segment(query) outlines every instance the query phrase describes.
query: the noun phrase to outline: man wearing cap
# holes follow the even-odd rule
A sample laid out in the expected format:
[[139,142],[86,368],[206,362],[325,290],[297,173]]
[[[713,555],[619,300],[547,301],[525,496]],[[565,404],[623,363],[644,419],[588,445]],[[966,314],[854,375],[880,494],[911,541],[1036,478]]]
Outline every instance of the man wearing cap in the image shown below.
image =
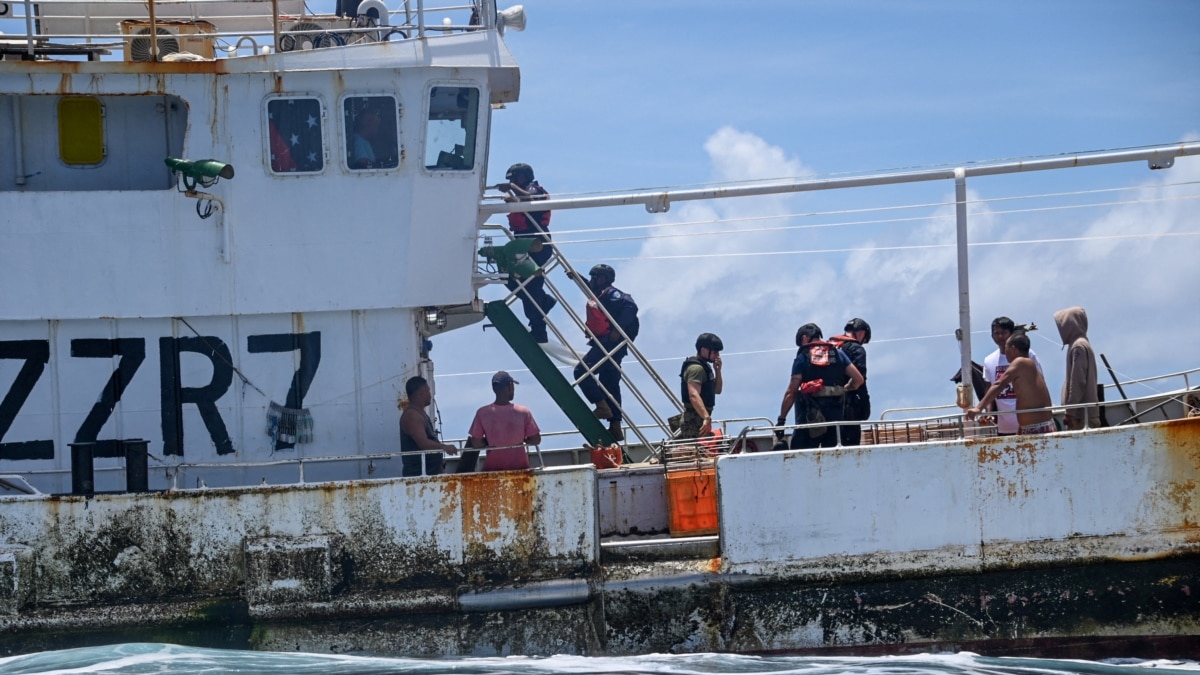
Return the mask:
[[[549,233],[551,210],[527,212],[514,212],[508,214],[509,227],[515,238],[533,238],[542,244],[530,250],[529,257],[542,268],[549,260],[553,253]],[[544,313],[548,313],[558,302],[544,290],[544,278],[540,273],[529,279],[519,296],[534,340],[539,343],[547,343],[548,337]],[[511,165],[506,174],[506,181],[495,188],[506,193],[505,202],[546,200],[551,196],[535,179],[532,167],[524,162]],[[519,280],[510,278],[506,286],[515,292]]]
[[496,401],[478,409],[470,428],[468,442],[473,449],[489,448],[482,471],[522,470],[530,468],[525,446],[539,444],[541,440],[540,431],[530,410],[524,406],[512,403],[517,382],[505,371],[499,371],[492,376],[492,387]]

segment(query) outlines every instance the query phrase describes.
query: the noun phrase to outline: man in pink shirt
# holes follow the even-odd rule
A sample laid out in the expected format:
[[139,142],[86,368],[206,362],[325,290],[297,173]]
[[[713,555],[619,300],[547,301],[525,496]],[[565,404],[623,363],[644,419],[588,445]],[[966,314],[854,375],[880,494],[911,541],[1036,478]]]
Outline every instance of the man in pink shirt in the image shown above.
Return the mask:
[[540,431],[530,410],[526,407],[512,403],[517,382],[505,371],[499,371],[492,377],[492,387],[495,394],[495,402],[478,409],[470,428],[468,442],[472,448],[488,448],[483,471],[521,470],[530,468],[525,446],[539,444],[541,440]]

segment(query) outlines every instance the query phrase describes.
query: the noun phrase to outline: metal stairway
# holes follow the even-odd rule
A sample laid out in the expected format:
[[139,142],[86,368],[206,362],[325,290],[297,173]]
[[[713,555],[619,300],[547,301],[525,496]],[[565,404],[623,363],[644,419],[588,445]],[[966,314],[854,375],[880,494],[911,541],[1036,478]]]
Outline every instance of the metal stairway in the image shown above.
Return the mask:
[[[592,376],[600,366],[612,360],[612,354],[624,347],[629,348],[624,363],[636,362],[643,368],[664,397],[674,405],[673,413],[683,411],[677,394],[668,387],[645,356],[598,300],[586,282],[557,250],[541,269],[525,256],[534,240],[513,238],[505,228],[500,228],[511,240],[502,246],[493,246],[488,237],[479,254],[500,273],[497,280],[506,281],[512,273],[520,282],[504,299],[485,304],[485,314],[529,370],[591,445],[608,445],[616,442],[606,426],[597,418],[577,387],[582,380]],[[535,274],[543,274],[545,288],[569,319],[568,323],[594,341],[596,336],[586,325],[585,319],[571,306],[551,281],[549,272],[560,267],[589,301],[597,304],[621,339],[595,366],[575,380],[572,372],[566,376],[530,334],[524,324],[510,308]],[[626,400],[631,393],[651,418],[649,424],[639,424],[630,418],[627,404],[621,408],[627,434],[631,433],[655,456],[659,455],[661,441],[672,436],[668,423],[651,405],[647,397],[626,374],[626,368],[616,363]],[[558,325],[543,311],[551,339],[563,345],[577,362],[582,362],[582,355],[572,347]],[[657,426],[663,438],[652,441],[645,434]],[[607,395],[608,391],[597,379],[600,389]]]

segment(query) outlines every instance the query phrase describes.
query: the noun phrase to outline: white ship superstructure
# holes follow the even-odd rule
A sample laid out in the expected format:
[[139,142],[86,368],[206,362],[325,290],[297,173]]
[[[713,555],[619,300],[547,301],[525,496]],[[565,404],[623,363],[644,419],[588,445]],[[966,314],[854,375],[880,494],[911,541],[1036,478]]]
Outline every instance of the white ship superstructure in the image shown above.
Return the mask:
[[[280,2],[277,24],[266,2],[168,3],[150,17],[145,3],[38,3],[31,35],[5,37],[0,65],[0,281],[7,290],[0,306],[0,383],[7,388],[0,411],[0,460],[32,476],[44,492],[69,490],[70,444],[96,442],[97,490],[118,488],[120,440],[143,439],[166,466],[265,462],[290,458],[395,452],[404,379],[431,371],[422,343],[433,331],[478,319],[474,281],[478,202],[484,180],[491,107],[516,100],[519,74],[496,28],[497,14],[490,1],[450,9],[419,3],[390,17],[381,2],[366,0],[358,18],[306,14],[302,2]],[[243,473],[197,468],[178,475],[152,473],[152,487],[296,481],[295,466],[261,467]],[[209,185],[168,168],[165,158],[219,161],[233,175]],[[394,475],[389,464],[316,464],[308,469],[331,479]],[[365,116],[375,118],[367,159],[356,158],[356,127]],[[158,61],[150,54],[150,21],[160,35]]]

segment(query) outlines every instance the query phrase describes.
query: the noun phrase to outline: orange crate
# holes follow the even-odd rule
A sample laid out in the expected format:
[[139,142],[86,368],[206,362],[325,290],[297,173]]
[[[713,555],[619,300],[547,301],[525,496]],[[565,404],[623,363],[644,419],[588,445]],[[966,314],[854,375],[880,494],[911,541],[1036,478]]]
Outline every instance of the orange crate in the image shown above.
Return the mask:
[[673,471],[666,473],[670,535],[675,536],[688,536],[718,534],[717,489],[714,466],[689,470]]

